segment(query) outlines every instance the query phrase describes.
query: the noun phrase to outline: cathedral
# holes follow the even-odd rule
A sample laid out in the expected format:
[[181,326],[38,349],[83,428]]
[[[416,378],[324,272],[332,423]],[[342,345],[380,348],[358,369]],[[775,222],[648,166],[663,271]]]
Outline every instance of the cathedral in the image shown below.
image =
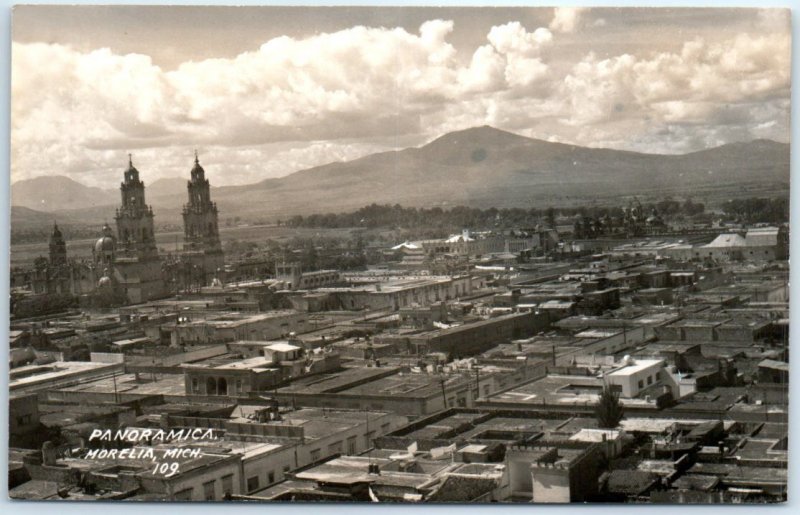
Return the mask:
[[104,306],[139,303],[165,297],[180,289],[196,288],[220,283],[224,265],[224,257],[219,235],[217,205],[210,199],[210,184],[196,154],[188,185],[188,202],[183,206],[184,244],[182,252],[165,259],[159,255],[155,237],[153,209],[146,202],[144,184],[130,157],[120,185],[121,203],[114,216],[116,231],[107,223],[103,226],[101,235],[93,244],[91,261],[68,260],[66,240],[55,222],[49,241],[49,259],[39,258],[33,270],[21,276],[21,281],[28,285],[34,294],[43,295],[65,294],[82,299],[81,304]]
[[116,293],[121,293],[127,303],[137,303],[165,297],[168,293],[162,272],[161,262],[155,240],[154,223],[154,215],[151,207],[146,204],[144,184],[139,177],[139,172],[134,166],[129,155],[129,164],[120,186],[121,204],[115,213],[116,230],[116,238],[107,223],[103,228],[103,233],[94,245],[93,252],[94,268],[103,274],[98,283],[98,293],[107,293],[112,290]]
[[27,279],[33,292],[37,294],[49,293],[54,294],[72,294],[74,290],[72,283],[74,273],[67,257],[66,243],[56,222],[54,223],[52,232],[49,241],[49,252],[48,259],[39,258],[35,261],[34,266]]

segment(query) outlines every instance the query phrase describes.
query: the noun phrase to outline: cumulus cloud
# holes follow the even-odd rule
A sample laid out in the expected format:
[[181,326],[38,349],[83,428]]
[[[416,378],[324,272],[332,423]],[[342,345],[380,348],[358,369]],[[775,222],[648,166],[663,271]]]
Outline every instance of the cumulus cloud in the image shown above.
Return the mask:
[[[755,135],[764,129],[763,123],[781,114],[775,107],[789,98],[790,76],[790,39],[787,31],[763,35],[739,34],[730,40],[711,44],[699,38],[686,43],[679,52],[663,52],[640,58],[628,54],[600,60],[593,54],[589,54],[572,68],[560,85],[560,95],[568,104],[569,115],[563,119],[565,123],[578,126],[610,124],[633,118],[636,123],[644,119],[651,128],[680,124],[688,126],[708,125],[708,131],[729,132],[734,125],[742,129],[739,139],[746,139],[748,130]],[[683,146],[665,138],[657,148],[666,151],[679,151]],[[703,142],[716,142],[725,139],[708,136]]]
[[528,86],[545,78],[549,68],[540,58],[542,50],[550,46],[553,40],[552,32],[545,28],[539,28],[532,32],[528,32],[519,22],[514,22],[499,26],[494,26],[488,34],[488,39],[497,52],[505,56],[504,79],[510,87],[521,87]]
[[734,138],[779,137],[788,133],[790,35],[786,19],[769,11],[754,17],[753,27],[769,24],[774,30],[759,29],[712,42],[696,38],[671,51],[606,54],[588,52],[568,63],[558,60],[558,37],[579,27],[582,9],[558,8],[549,27],[526,27],[516,20],[490,27],[482,43],[457,50],[449,40],[455,28],[451,20],[428,20],[416,32],[398,28],[357,26],[303,38],[279,37],[233,57],[184,62],[172,70],[163,70],[144,54],[119,55],[106,48],[85,52],[57,44],[14,42],[12,78],[12,176],[14,180],[40,175],[68,174],[92,184],[112,186],[129,150],[134,150],[150,171],[150,180],[184,172],[193,147],[206,148],[213,160],[207,171],[216,184],[250,182],[337,160],[352,159],[372,152],[421,143],[448,131],[487,124],[533,136],[585,145],[672,152]]
[[549,27],[552,31],[568,33],[575,31],[579,24],[581,15],[588,10],[587,8],[573,7],[557,7],[554,11],[554,15]]
[[[184,63],[173,71],[163,71],[145,55],[115,55],[106,48],[85,54],[61,45],[14,43],[13,170],[16,178],[61,172],[53,168],[57,154],[61,165],[78,166],[78,156],[93,156],[80,162],[88,175],[101,173],[108,150],[173,146],[177,144],[250,146],[279,141],[307,141],[386,136],[419,131],[418,116],[432,105],[447,101],[470,85],[459,83],[460,70],[453,47],[444,39],[453,29],[452,21],[432,20],[423,24],[416,35],[400,29],[358,27],[302,39],[283,37],[270,40],[255,51],[243,53],[231,59],[214,59]],[[318,164],[312,159],[336,157],[309,151],[308,159],[296,163]],[[479,58],[473,74],[485,69]]]

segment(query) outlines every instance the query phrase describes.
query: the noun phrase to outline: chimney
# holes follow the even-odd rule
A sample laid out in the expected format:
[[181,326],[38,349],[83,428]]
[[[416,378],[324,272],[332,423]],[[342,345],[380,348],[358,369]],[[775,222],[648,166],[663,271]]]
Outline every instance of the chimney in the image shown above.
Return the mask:
[[45,441],[42,446],[42,464],[45,466],[55,466],[57,457],[57,450],[55,445],[50,441]]

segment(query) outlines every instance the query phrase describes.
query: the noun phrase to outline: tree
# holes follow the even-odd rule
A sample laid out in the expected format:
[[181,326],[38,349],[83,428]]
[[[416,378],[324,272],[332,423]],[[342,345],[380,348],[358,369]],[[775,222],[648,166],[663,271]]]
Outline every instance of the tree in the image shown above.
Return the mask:
[[619,393],[606,384],[602,392],[598,403],[595,410],[598,424],[601,429],[612,429],[616,428],[623,417],[624,413],[623,407],[619,400]]

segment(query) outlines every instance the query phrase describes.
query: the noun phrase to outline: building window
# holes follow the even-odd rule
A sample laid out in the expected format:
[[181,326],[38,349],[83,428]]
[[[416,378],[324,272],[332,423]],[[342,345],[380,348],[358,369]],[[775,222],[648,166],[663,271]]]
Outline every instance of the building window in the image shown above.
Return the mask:
[[643,380],[639,380],[638,382],[638,386],[640,389],[644,387],[644,382]]
[[233,494],[233,474],[229,474],[221,477],[222,485],[222,489],[223,495]]
[[247,479],[247,489],[248,493],[251,493],[259,488],[259,478],[258,476],[254,476]]
[[203,483],[204,500],[208,501],[215,500],[215,481],[211,481]]
[[179,491],[174,494],[174,499],[177,501],[187,501],[192,500],[193,492],[193,488],[188,488],[183,490]]
[[653,383],[653,378],[652,376],[648,376],[647,380],[647,384],[650,385]]
[[199,393],[199,383],[198,378],[194,377],[191,381],[192,392],[195,393]]
[[275,475],[274,471],[270,471],[268,474],[268,484],[271,484],[275,482]]
[[321,450],[319,449],[315,449],[310,451],[310,460],[312,463],[318,461],[320,461],[319,460],[321,456]]
[[375,435],[375,431],[371,431],[365,434],[365,448],[370,448],[372,445],[372,440],[374,439]]
[[356,454],[357,438],[356,436],[352,436],[347,438],[347,454],[352,455]]
[[338,441],[329,445],[328,450],[328,454],[337,454],[342,452],[342,441]]
[[283,474],[284,478],[285,477],[289,474],[290,470],[290,466],[288,465],[284,465],[282,470]]

